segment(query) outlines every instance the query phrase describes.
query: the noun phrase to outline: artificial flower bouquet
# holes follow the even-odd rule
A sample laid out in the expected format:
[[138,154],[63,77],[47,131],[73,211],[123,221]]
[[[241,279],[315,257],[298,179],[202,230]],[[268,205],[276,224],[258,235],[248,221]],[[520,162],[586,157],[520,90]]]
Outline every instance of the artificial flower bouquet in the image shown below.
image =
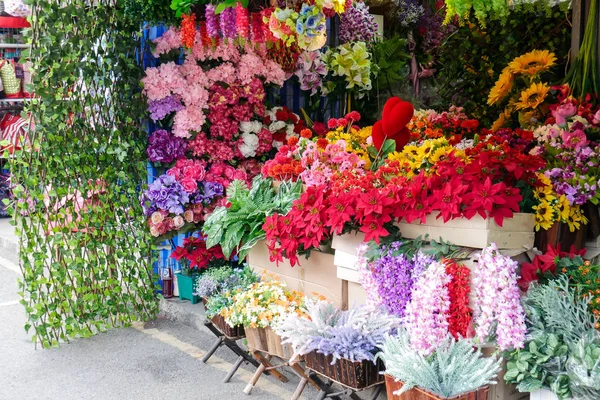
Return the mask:
[[191,236],[184,239],[182,246],[179,246],[172,252],[171,257],[182,264],[186,275],[198,275],[204,270],[230,262],[224,256],[220,246],[213,247],[209,249],[206,246],[206,237],[201,237]]
[[334,305],[323,300],[315,300],[305,299],[306,315],[290,314],[275,324],[275,331],[283,340],[284,344],[291,344],[295,355],[304,356],[308,367],[337,381],[357,389],[361,389],[383,381],[380,373],[383,369],[382,363],[375,363],[375,355],[384,342],[387,334],[394,333],[400,324],[400,320],[388,314],[378,307],[363,306],[344,311],[337,309]]
[[427,139],[446,138],[451,145],[456,145],[464,139],[472,139],[479,131],[480,124],[478,120],[468,118],[461,107],[451,106],[449,110],[439,113],[433,110],[417,110],[414,116],[408,126],[411,134],[411,141],[421,141]]

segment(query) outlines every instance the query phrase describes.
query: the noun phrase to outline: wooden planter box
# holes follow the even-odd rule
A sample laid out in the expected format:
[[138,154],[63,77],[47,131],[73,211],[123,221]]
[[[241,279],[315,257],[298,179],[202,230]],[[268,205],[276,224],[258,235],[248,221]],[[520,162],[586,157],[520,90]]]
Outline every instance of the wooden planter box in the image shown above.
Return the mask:
[[304,356],[308,368],[325,376],[345,386],[358,390],[366,388],[384,382],[384,377],[379,373],[385,370],[384,363],[380,360],[375,364],[367,360],[360,362],[354,362],[347,359],[339,359],[332,365],[333,356],[321,354],[314,351]]
[[482,249],[495,242],[499,249],[516,249],[525,247],[529,248],[533,247],[535,236],[534,230],[535,218],[533,214],[521,213],[516,213],[512,219],[504,218],[503,227],[498,226],[493,219],[485,219],[478,215],[469,220],[465,218],[454,219],[444,223],[442,218],[437,219],[437,212],[427,216],[427,221],[424,225],[417,221],[411,223],[401,222],[397,224],[403,238],[413,239],[429,235],[429,240],[439,240],[440,236],[443,240],[458,246]]
[[563,251],[568,251],[573,244],[578,251],[586,246],[586,242],[588,229],[588,225],[582,225],[580,230],[573,232],[572,233],[566,223],[555,223],[550,229],[537,231],[535,234],[535,246],[537,249],[545,252],[549,244],[555,247],[560,244]]
[[249,348],[252,350],[256,350],[266,352],[272,355],[288,360],[293,356],[293,347],[289,344],[282,344],[281,337],[274,332],[270,327],[265,328],[245,328],[245,333]]
[[337,277],[336,269],[333,255],[317,251],[313,251],[308,259],[300,257],[300,265],[292,267],[286,259],[277,265],[269,260],[269,252],[265,242],[261,241],[254,246],[249,253],[248,258],[248,263],[258,275],[264,272],[274,274],[287,284],[289,289],[296,290],[308,294],[317,293],[323,296],[338,307],[342,306],[343,295],[342,290],[342,280]]
[[449,398],[445,397],[440,397],[421,388],[416,387],[400,395],[395,395],[394,393],[402,388],[403,384],[399,381],[397,381],[391,376],[386,374],[385,377],[387,396],[388,400],[488,400],[488,395],[489,387],[484,387],[477,390]]
[[245,336],[245,331],[243,325],[238,325],[232,328],[219,313],[211,318],[211,322],[226,336],[230,338],[241,338]]

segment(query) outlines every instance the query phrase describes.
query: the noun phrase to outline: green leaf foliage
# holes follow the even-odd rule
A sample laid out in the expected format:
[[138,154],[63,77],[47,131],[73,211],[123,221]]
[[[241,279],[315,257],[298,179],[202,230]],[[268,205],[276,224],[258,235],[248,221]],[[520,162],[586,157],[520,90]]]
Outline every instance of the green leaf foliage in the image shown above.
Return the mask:
[[129,19],[122,1],[92,2],[85,0],[32,0],[32,28],[26,33],[33,44],[29,57],[32,61],[37,99],[29,103],[26,111],[31,113],[37,125],[29,137],[37,151],[24,150],[11,159],[10,166],[15,187],[12,207],[17,234],[20,238],[20,262],[24,277],[19,284],[26,313],[25,328],[34,335],[32,340],[47,348],[77,337],[87,337],[107,329],[153,318],[157,311],[151,264],[152,244],[139,201],[140,189],[146,180],[146,134],[139,118],[145,110],[138,88],[142,72],[134,50],[139,47],[139,22]]
[[228,207],[218,207],[213,214],[208,217],[203,228],[203,232],[207,237],[207,248],[220,244],[224,254],[228,257],[236,251],[240,259],[244,259],[251,248],[260,240],[266,238],[262,227],[267,217],[275,213],[286,214],[291,208],[294,201],[299,198],[302,188],[301,180],[295,183],[287,182],[282,182],[277,192],[273,187],[272,179],[267,179],[257,176],[253,181],[251,188],[247,188],[243,181],[235,181],[228,187],[227,194]]

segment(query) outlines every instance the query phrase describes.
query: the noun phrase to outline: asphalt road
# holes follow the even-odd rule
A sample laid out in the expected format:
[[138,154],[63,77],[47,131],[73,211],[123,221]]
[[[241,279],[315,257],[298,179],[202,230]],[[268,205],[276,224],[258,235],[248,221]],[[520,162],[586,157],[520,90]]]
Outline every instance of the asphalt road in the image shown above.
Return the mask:
[[[228,349],[220,349],[205,365],[199,360],[210,347],[214,337],[207,331],[203,332],[168,320],[159,320],[122,329],[115,329],[88,339],[79,339],[55,349],[36,349],[22,327],[25,321],[24,308],[18,303],[17,286],[18,268],[8,260],[0,257],[0,400],[13,400],[128,399],[175,399],[180,400],[255,399],[259,400],[290,399],[299,379],[290,372],[285,372],[290,382],[282,384],[271,377],[262,376],[249,397],[242,392],[254,371],[250,366],[243,366],[229,383],[223,385],[222,380],[236,358]],[[312,399],[317,393],[311,388],[305,391],[303,398]]]

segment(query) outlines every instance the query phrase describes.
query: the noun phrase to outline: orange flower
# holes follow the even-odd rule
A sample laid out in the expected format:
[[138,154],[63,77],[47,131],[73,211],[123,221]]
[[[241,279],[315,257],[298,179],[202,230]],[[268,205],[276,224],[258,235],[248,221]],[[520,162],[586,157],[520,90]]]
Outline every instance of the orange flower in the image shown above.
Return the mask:
[[288,145],[291,146],[295,146],[298,142],[299,141],[298,137],[293,136],[288,139]]
[[309,129],[302,129],[300,133],[301,137],[308,139],[310,139],[312,136],[312,131]]

